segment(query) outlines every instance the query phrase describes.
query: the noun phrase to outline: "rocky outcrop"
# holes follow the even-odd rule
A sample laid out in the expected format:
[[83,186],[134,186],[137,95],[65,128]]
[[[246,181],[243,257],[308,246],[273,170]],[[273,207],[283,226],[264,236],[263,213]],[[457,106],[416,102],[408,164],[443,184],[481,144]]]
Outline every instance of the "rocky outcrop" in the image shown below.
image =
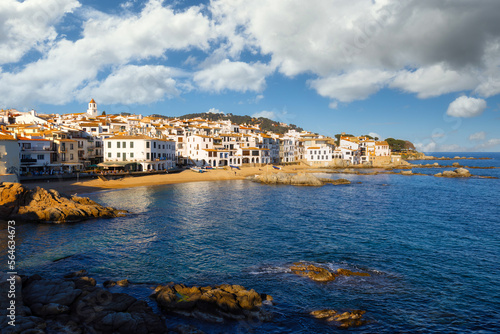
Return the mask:
[[96,218],[110,218],[122,216],[126,211],[116,209],[109,207],[105,207],[87,198],[74,196],[68,197],[60,194],[54,190],[48,190],[38,187],[32,190],[18,183],[0,183],[0,216],[4,219],[16,219],[22,221],[57,222],[70,222]]
[[341,268],[334,272],[322,267],[302,262],[298,262],[293,264],[290,268],[293,273],[302,276],[307,277],[315,281],[319,282],[323,282],[334,281],[337,277],[342,276],[371,276],[368,273],[354,272],[350,270]]
[[[1,333],[116,333],[129,334],[166,333],[167,329],[163,318],[153,312],[146,302],[122,293],[111,293],[106,290],[95,286],[95,280],[87,277],[81,277],[70,275],[64,280],[57,279],[51,280],[46,280],[37,275],[23,278],[16,276],[16,312],[15,327],[9,325],[5,322],[10,320],[3,313],[6,309],[3,304],[4,298],[2,298],[0,328],[4,328]],[[0,289],[3,294],[5,288],[6,277],[2,277],[0,284]]]
[[334,180],[323,178],[319,178],[309,173],[299,173],[295,175],[280,172],[275,174],[268,174],[256,175],[247,179],[265,184],[280,184],[300,186],[322,186],[327,183],[334,184],[350,184],[350,181],[344,179]]
[[472,176],[468,169],[462,168],[458,168],[453,171],[445,171],[441,173],[435,174],[436,177],[440,177],[457,178],[471,177]]
[[238,320],[249,319],[257,319],[260,321],[266,321],[270,320],[270,314],[262,308],[263,304],[272,304],[272,297],[264,294],[260,294],[253,290],[248,290],[241,286],[237,285],[230,285],[226,284],[213,287],[186,286],[181,284],[170,286],[158,286],[151,298],[155,299],[159,306],[165,310],[207,321],[221,323],[226,319]]
[[335,310],[327,309],[325,310],[317,310],[309,313],[316,318],[324,320],[334,325],[339,328],[346,329],[354,327],[358,327],[362,325],[367,323],[367,321],[363,319],[363,315],[367,312],[362,310],[354,310],[343,312],[339,312]]

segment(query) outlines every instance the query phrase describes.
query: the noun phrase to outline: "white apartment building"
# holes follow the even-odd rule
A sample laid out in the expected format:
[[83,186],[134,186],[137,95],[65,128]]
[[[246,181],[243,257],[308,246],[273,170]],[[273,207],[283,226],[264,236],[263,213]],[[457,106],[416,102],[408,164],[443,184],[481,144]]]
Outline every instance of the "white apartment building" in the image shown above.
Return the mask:
[[19,147],[20,169],[23,173],[27,172],[42,171],[46,171],[50,167],[54,166],[51,158],[55,151],[51,140],[47,139],[40,139],[20,137],[18,139]]
[[165,170],[175,167],[176,156],[175,151],[175,142],[171,140],[154,138],[144,135],[137,135],[133,136],[125,135],[119,135],[104,139],[104,160],[99,166],[110,168],[122,168],[126,170],[136,171],[159,170]]
[[333,155],[333,151],[332,146],[328,145],[323,145],[325,146],[318,146],[306,147],[306,150],[305,157],[308,163],[327,163],[332,161]]

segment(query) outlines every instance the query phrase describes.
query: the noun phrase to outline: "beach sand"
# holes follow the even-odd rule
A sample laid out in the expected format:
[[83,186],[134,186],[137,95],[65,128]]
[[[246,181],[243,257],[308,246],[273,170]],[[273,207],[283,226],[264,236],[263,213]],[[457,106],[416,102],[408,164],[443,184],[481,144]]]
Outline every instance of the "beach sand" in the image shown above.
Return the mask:
[[78,194],[89,193],[103,190],[128,188],[144,186],[161,185],[206,181],[237,180],[243,180],[248,176],[265,173],[276,173],[281,172],[294,173],[300,171],[304,171],[309,168],[306,166],[294,166],[283,167],[281,171],[272,168],[272,166],[256,167],[243,167],[239,170],[229,169],[225,170],[221,169],[213,170],[203,173],[197,173],[190,170],[186,170],[179,173],[169,174],[158,174],[134,177],[127,177],[117,180],[104,181],[96,179],[79,182],[72,180],[68,181],[34,182],[25,183],[24,185],[30,188],[34,188],[37,186],[47,189],[54,189],[65,194]]

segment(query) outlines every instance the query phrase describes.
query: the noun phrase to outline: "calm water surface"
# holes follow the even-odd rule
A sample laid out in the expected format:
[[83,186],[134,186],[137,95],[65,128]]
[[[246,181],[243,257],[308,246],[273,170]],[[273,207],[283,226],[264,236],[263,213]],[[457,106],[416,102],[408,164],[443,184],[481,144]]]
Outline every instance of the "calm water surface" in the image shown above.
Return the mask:
[[[344,309],[363,309],[371,323],[351,331],[363,333],[452,333],[500,333],[500,179],[451,179],[422,176],[379,175],[373,176],[325,174],[326,177],[345,177],[354,182],[350,185],[315,188],[284,186],[265,186],[245,181],[204,182],[94,193],[89,196],[100,203],[132,211],[134,215],[110,220],[96,220],[75,224],[47,225],[24,224],[17,230],[19,269],[25,273],[40,273],[46,277],[59,276],[69,271],[84,268],[99,281],[126,278],[135,282],[180,282],[188,284],[239,284],[273,296],[277,304],[271,308],[275,319],[270,324],[233,322],[222,326],[193,322],[200,328],[210,333],[231,332],[310,333],[343,332],[309,317],[309,311],[323,308]],[[345,277],[322,285],[294,275],[286,268],[295,261],[310,261],[327,265],[333,269],[341,267],[370,273],[372,277]],[[494,160],[459,160],[461,164],[472,166],[500,166],[500,154],[486,154]],[[150,293],[149,284],[129,289],[136,297],[145,298]],[[500,169],[474,169],[472,174],[500,177]],[[194,321],[168,316],[171,324]],[[423,173],[434,174],[444,169],[421,169]],[[56,262],[52,260],[69,255],[73,257]],[[442,165],[450,165],[455,161],[437,161]]]

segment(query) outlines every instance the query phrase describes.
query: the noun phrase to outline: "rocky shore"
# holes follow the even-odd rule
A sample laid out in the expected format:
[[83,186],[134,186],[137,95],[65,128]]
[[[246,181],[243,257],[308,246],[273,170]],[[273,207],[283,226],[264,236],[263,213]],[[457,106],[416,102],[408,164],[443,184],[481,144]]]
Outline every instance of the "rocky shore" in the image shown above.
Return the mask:
[[[85,271],[68,275],[63,279],[44,279],[37,275],[26,277],[2,275],[0,282],[0,290],[3,294],[13,285],[15,285],[16,296],[15,303],[15,312],[10,312],[7,298],[1,298],[0,321],[1,334],[21,333],[25,334],[52,333],[125,333],[143,334],[152,333],[167,333],[167,328],[163,317],[153,312],[152,308],[145,302],[123,293],[112,293],[105,289],[96,286],[96,280],[85,276]],[[9,325],[9,321],[14,321],[15,326]]]
[[345,179],[339,179],[335,180],[326,178],[319,178],[309,173],[304,173],[292,174],[284,173],[280,172],[275,174],[265,174],[250,176],[246,179],[264,184],[281,184],[285,185],[306,186],[322,186],[326,184],[332,184],[336,185],[345,184],[350,184],[351,182]]
[[0,217],[5,220],[33,221],[34,222],[53,222],[57,223],[66,222],[72,222],[95,218],[112,218],[122,216],[127,212],[125,211],[103,206],[87,198],[74,196],[67,196],[60,194],[54,190],[48,190],[38,187],[34,189],[30,189],[18,183],[9,183],[5,182],[0,184]]
[[[96,280],[88,276],[85,270],[65,275],[63,279],[44,279],[38,275],[28,276],[0,275],[0,292],[6,295],[14,285],[16,293],[14,312],[10,312],[8,308],[11,303],[6,297],[0,300],[0,334],[75,333],[106,333],[129,334],[166,333],[204,333],[190,325],[181,325],[169,328],[165,316],[156,313],[144,300],[139,300],[125,293],[113,293],[108,289],[114,285],[104,284],[104,288],[97,286]],[[164,286],[158,286],[150,297],[167,313],[171,312],[211,322],[221,323],[225,321],[237,320],[268,321],[272,318],[270,313],[262,308],[263,305],[272,305],[272,296],[261,294],[238,285],[221,285],[214,287],[189,287],[181,284]],[[12,320],[15,326],[9,325]]]

